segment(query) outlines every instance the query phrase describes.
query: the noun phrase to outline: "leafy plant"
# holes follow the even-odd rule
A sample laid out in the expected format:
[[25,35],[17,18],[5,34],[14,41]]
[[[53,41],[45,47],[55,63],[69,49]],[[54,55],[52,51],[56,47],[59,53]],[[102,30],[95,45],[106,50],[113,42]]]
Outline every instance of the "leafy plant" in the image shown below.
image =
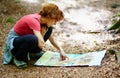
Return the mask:
[[6,23],[15,23],[15,21],[13,17],[10,16],[6,18]]
[[[120,19],[119,19],[107,30],[115,30],[116,32],[114,33],[120,33]],[[118,12],[117,17],[120,16],[120,12],[119,14]]]
[[120,4],[116,3],[113,3],[111,6],[111,8],[118,8],[120,5]]
[[116,14],[119,16],[120,16],[120,13]]

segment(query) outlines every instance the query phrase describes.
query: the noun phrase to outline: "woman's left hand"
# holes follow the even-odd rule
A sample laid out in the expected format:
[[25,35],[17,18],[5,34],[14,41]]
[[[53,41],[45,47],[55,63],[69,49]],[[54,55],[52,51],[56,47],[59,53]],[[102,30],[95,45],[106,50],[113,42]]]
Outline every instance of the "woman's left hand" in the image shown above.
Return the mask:
[[60,51],[60,56],[61,60],[65,60],[69,58],[65,55],[64,51]]

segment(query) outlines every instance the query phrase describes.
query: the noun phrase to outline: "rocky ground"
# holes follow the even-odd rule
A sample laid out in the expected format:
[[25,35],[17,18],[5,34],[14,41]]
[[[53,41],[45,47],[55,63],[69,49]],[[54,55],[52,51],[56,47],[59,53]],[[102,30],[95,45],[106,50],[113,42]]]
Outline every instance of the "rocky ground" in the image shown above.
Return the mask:
[[[113,34],[114,30],[109,32],[105,30],[112,25],[112,23],[118,19],[118,17],[116,16],[119,11],[120,13],[120,0],[69,0],[71,1],[65,0],[27,0],[10,0],[12,1],[6,0],[1,0],[0,3],[0,23],[1,21],[0,28],[0,63],[0,77],[3,78],[120,78],[120,66],[115,58],[115,55],[111,55],[108,50],[112,48],[114,48],[118,50],[120,49],[120,42],[119,44],[120,38],[120,34]],[[41,4],[47,2],[52,2],[58,5],[63,11],[65,15],[65,19],[56,25],[56,27],[54,31],[55,35],[54,33],[55,38],[61,46],[62,46],[66,53],[81,53],[90,52],[94,51],[107,50],[107,52],[104,58],[100,67],[50,67],[37,67],[33,66],[34,62],[38,59],[34,59],[29,62],[29,67],[25,69],[20,69],[16,68],[13,64],[7,65],[3,65],[3,52],[5,40],[7,36],[8,33],[18,19],[24,15],[32,13],[38,12]],[[48,41],[46,44],[46,48],[49,50],[53,51],[57,51],[53,46],[52,47]]]

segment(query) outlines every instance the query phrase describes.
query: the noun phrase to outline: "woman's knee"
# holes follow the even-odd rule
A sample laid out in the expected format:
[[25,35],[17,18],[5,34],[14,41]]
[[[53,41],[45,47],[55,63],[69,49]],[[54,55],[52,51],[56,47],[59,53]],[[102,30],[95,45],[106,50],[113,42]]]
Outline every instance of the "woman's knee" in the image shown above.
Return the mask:
[[30,45],[34,45],[33,46],[38,44],[38,40],[36,36],[31,34],[27,35],[21,36],[15,39],[14,41],[14,45],[17,45],[18,46],[22,44]]
[[26,42],[29,44],[38,44],[38,40],[36,36],[34,35],[26,35]]
[[54,28],[50,27],[44,36],[44,41],[47,41],[49,38],[53,30],[53,29]]

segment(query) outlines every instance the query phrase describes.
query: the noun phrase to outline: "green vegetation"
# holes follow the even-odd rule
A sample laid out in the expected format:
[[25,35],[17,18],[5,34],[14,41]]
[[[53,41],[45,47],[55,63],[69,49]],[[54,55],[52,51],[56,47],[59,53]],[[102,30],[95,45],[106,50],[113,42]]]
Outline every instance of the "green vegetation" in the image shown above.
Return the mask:
[[6,23],[15,23],[15,21],[13,17],[10,16],[6,18]]

